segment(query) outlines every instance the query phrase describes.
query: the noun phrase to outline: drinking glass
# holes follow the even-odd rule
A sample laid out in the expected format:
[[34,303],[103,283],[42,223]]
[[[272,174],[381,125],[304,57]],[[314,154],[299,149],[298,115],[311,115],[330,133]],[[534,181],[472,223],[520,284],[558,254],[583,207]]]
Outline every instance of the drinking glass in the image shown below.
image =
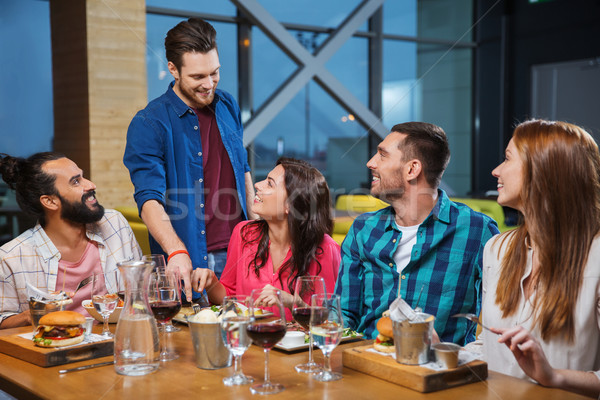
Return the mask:
[[33,332],[35,334],[37,330],[41,317],[51,312],[59,311],[61,307],[54,303],[46,303],[39,301],[37,301],[32,298],[28,302],[31,316],[32,320]]
[[243,374],[241,364],[242,356],[251,344],[251,340],[246,329],[253,319],[249,313],[249,308],[250,296],[240,295],[237,296],[225,296],[223,300],[221,330],[224,343],[227,348],[234,358],[234,374],[223,379],[223,383],[227,386],[242,385],[252,383],[254,379]]
[[115,282],[118,282],[118,271],[114,271],[111,273],[105,273],[93,274],[92,279],[92,303],[97,312],[103,316],[103,330],[101,334],[104,338],[112,338],[113,336],[108,327],[108,321],[110,316],[117,306],[119,298],[117,293],[109,293],[106,284],[106,278],[110,275],[114,276]]
[[322,351],[326,361],[324,370],[314,376],[315,379],[321,381],[334,381],[342,378],[341,373],[336,373],[331,370],[330,359],[331,352],[340,342],[343,333],[343,322],[340,303],[340,297],[336,294],[314,294],[311,299],[311,306],[310,329],[316,344]]
[[160,323],[162,336],[161,341],[161,351],[159,357],[159,361],[170,361],[178,358],[179,354],[171,349],[170,341],[171,337],[170,333],[165,329],[167,323],[178,313],[181,308],[181,280],[178,270],[162,270],[157,269],[151,275],[149,287],[149,303],[156,320]]
[[[154,270],[158,269],[162,271],[166,269],[166,263],[164,257],[164,255],[160,254],[151,254],[142,256],[142,261],[147,262],[154,262]],[[173,325],[170,319],[165,325],[165,331],[169,333],[181,331],[179,330],[181,329]]]
[[311,312],[311,296],[315,294],[322,294],[326,293],[326,288],[324,278],[317,276],[302,276],[297,279],[295,286],[292,313],[294,320],[303,328],[304,332],[309,334],[309,355],[308,362],[303,364],[299,364],[295,366],[296,372],[312,373],[322,371],[322,365],[314,362],[313,357],[313,338],[309,328]]
[[285,313],[280,291],[275,291],[272,295],[275,299],[275,303],[268,307],[264,302],[264,297],[262,293],[262,289],[256,289],[251,292],[251,297],[249,305],[249,315],[256,316],[256,309],[262,309],[262,315],[258,318],[254,317],[246,329],[253,343],[264,349],[265,355],[265,364],[264,383],[254,385],[250,388],[251,394],[271,394],[278,393],[284,390],[283,385],[270,382],[269,371],[269,351],[273,347],[285,336],[286,328]]

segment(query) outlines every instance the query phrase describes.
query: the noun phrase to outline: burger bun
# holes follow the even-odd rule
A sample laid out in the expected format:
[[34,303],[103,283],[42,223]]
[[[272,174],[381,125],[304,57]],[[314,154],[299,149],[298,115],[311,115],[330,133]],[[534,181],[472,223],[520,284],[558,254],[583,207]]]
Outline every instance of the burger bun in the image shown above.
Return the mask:
[[395,346],[385,345],[380,344],[378,343],[374,343],[373,346],[373,348],[379,352],[386,353],[395,353]]
[[385,317],[380,318],[377,324],[376,328],[379,333],[380,334],[389,338],[393,338],[393,328],[391,318],[383,316]]
[[56,311],[47,314],[41,317],[39,321],[39,325],[67,326],[72,326],[81,325],[85,323],[85,317],[81,314],[77,312],[71,311]]
[[379,334],[377,336],[373,345],[374,349],[380,352],[385,353],[394,353],[395,349],[393,337],[393,327],[391,319],[384,313],[384,316],[381,317],[377,323],[376,328]]

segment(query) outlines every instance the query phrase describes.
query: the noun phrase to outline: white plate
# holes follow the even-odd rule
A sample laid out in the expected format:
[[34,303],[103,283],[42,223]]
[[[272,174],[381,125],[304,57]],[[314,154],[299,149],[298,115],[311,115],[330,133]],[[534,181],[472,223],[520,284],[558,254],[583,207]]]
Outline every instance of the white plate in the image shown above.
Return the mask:
[[[179,323],[186,324],[187,324],[186,316],[190,316],[194,314],[192,308],[190,307],[183,307],[180,311],[172,320]],[[262,314],[257,316],[256,315],[256,319],[261,319],[265,318],[270,317],[275,314],[271,312],[266,312]]]
[[[103,318],[95,309],[90,299],[82,301],[82,305],[88,313],[98,321],[103,322]],[[124,307],[117,307],[109,317],[109,323],[117,323],[122,309]]]
[[[279,342],[274,348],[284,351],[291,352],[301,350],[307,350],[310,344],[306,343],[299,345],[293,346],[286,346]],[[343,336],[340,343],[342,343],[362,339],[364,335],[357,332],[355,336]],[[315,343],[313,350],[317,350],[318,348]]]

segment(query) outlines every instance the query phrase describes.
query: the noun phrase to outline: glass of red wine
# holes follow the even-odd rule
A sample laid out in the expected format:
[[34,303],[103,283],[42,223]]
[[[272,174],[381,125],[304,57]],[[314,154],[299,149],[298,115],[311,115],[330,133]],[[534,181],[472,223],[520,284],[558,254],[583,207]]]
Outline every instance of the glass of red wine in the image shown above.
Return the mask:
[[323,366],[314,362],[313,357],[313,338],[309,328],[311,313],[311,296],[314,294],[322,294],[326,293],[326,288],[324,278],[317,276],[299,276],[296,282],[294,292],[294,297],[292,309],[292,314],[295,321],[301,326],[305,333],[309,333],[309,355],[308,362],[303,364],[299,364],[295,366],[296,371],[306,373],[320,372]]
[[[142,256],[142,260],[146,262],[154,262],[154,267],[153,271],[158,270],[162,270],[166,269],[166,264],[165,260],[164,255],[160,254],[150,254]],[[166,332],[172,333],[173,332],[177,332],[181,329],[173,325],[170,319],[164,326]],[[124,290],[123,292],[122,292],[124,297]]]
[[311,307],[310,330],[318,347],[320,347],[326,360],[324,369],[319,373],[314,375],[314,379],[321,381],[334,381],[342,378],[342,374],[332,371],[330,363],[330,357],[331,353],[340,342],[343,334],[343,323],[340,298],[338,294],[314,294],[311,299]]
[[264,349],[265,355],[265,369],[264,382],[251,386],[250,390],[252,394],[271,394],[278,393],[284,390],[284,386],[280,384],[270,382],[269,371],[269,351],[285,336],[286,330],[285,312],[280,290],[276,290],[269,293],[263,293],[263,289],[254,289],[251,294],[251,298],[249,304],[249,315],[254,316],[247,328],[247,332],[254,344]]
[[160,323],[162,335],[161,341],[161,349],[159,357],[159,361],[170,361],[179,357],[179,354],[171,349],[170,340],[170,333],[166,331],[165,326],[181,309],[181,281],[179,271],[175,269],[171,270],[165,269],[163,270],[155,270],[152,274],[150,279],[149,294],[149,300],[150,306],[156,320]]

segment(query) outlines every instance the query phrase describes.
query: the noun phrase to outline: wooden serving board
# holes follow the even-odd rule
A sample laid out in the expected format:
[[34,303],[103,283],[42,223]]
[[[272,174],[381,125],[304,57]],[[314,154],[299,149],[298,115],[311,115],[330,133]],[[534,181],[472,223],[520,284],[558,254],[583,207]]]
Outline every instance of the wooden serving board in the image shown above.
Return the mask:
[[436,371],[419,366],[405,365],[398,363],[391,357],[367,351],[372,345],[365,346],[355,347],[343,351],[343,362],[344,366],[387,381],[421,392],[432,392],[470,383],[482,381],[488,377],[487,362],[477,360],[451,370]]
[[92,343],[83,343],[79,345],[62,348],[44,348],[35,346],[31,340],[18,336],[28,331],[19,327],[18,329],[10,329],[3,332],[0,338],[0,352],[43,367],[48,367],[112,355],[114,350],[114,344],[113,340],[109,340]]

